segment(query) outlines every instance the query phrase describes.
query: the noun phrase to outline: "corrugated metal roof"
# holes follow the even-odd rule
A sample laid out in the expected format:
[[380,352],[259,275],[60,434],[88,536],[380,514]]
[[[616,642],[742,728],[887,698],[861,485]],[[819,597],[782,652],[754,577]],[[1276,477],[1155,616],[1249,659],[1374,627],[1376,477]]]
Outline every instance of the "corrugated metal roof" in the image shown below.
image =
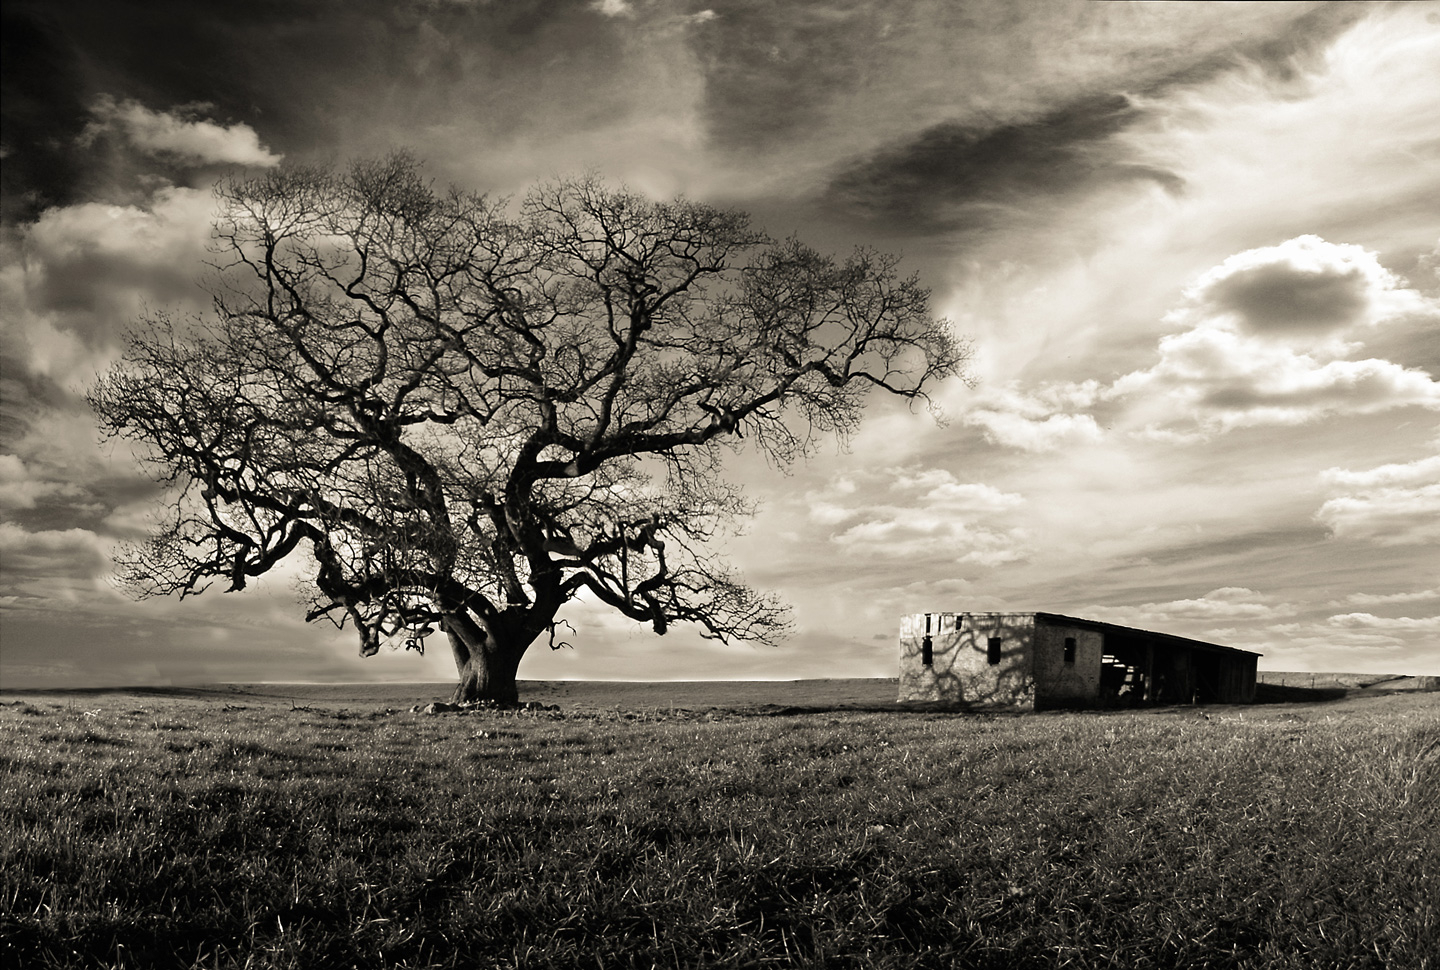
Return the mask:
[[1264,656],[1260,653],[1175,635],[1060,614],[1041,612],[1035,612],[1035,617],[1059,621],[1094,630],[1143,635],[1179,646],[1192,649],[1257,657]]

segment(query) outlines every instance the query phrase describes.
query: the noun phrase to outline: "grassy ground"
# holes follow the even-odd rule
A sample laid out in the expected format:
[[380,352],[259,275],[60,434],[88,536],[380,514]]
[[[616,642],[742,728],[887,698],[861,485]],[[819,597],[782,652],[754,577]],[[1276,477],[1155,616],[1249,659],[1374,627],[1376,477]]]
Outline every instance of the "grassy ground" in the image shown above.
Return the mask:
[[5,967],[648,967],[655,966],[1440,968],[1440,694],[1389,695],[1315,704],[1015,716],[838,710],[702,712],[661,704],[645,709],[427,716],[392,710],[378,696],[350,707],[271,692],[6,697],[0,707],[0,956]]

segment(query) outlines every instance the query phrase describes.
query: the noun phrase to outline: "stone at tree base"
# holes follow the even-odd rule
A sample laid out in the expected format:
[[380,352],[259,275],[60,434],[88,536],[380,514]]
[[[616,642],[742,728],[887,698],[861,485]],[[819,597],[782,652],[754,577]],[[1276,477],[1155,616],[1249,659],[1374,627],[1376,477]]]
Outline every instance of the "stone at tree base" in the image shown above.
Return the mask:
[[437,701],[423,707],[417,706],[411,708],[411,712],[432,715],[448,713],[469,713],[479,711],[503,711],[510,710],[520,712],[559,711],[559,705],[546,705],[537,701],[525,702],[509,707],[490,700],[478,700],[480,701],[454,703]]

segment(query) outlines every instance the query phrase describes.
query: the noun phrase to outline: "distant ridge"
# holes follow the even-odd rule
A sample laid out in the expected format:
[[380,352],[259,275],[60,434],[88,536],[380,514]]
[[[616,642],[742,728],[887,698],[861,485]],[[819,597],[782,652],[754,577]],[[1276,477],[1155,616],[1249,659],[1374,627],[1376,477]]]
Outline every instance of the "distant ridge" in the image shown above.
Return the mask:
[[[896,678],[850,678],[747,681],[636,682],[632,681],[519,681],[520,699],[573,709],[617,708],[640,709],[828,709],[899,710]],[[182,686],[136,686],[2,689],[0,695],[16,696],[86,697],[113,694],[211,703],[406,709],[449,698],[454,686],[451,682],[412,682],[404,683],[320,684],[250,683]],[[1257,677],[1260,703],[1326,700],[1354,694],[1382,694],[1394,691],[1440,690],[1440,676],[1260,671]]]

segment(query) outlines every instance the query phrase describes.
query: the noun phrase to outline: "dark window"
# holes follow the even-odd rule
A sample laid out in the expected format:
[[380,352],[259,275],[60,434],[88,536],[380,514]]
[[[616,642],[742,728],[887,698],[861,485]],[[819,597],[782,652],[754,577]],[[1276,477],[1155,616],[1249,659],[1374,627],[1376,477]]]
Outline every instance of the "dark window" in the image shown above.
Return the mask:
[[1064,640],[1064,651],[1063,658],[1065,663],[1074,663],[1076,658],[1076,638],[1067,636]]
[[994,637],[988,638],[987,649],[987,660],[989,665],[998,665],[1001,661],[1002,638]]
[[926,667],[933,667],[933,644],[931,636],[924,636],[922,643],[922,665]]

